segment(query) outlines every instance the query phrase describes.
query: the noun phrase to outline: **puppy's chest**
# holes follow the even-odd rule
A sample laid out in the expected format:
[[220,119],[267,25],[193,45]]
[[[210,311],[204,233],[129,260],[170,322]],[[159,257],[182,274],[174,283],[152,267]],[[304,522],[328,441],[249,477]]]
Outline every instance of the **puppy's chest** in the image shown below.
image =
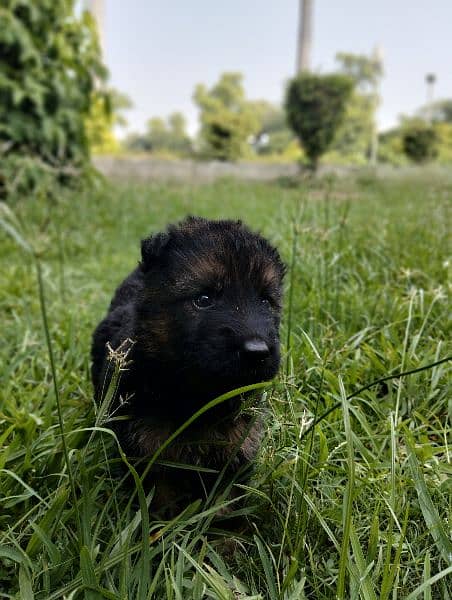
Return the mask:
[[[214,427],[207,427],[185,432],[164,450],[160,456],[161,460],[182,464],[197,466],[208,468],[220,469],[230,461],[234,466],[252,461],[256,455],[262,435],[262,425],[260,421],[252,423],[240,418],[226,425]],[[136,423],[136,429],[133,435],[133,445],[136,454],[143,457],[151,457],[171,434],[170,428],[162,429],[155,426],[143,423]]]

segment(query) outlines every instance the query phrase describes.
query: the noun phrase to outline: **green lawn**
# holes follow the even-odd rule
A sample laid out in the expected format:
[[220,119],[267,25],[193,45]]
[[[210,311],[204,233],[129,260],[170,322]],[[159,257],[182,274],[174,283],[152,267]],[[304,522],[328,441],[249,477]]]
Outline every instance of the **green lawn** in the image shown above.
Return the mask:
[[[0,349],[0,598],[90,598],[180,600],[209,598],[234,599],[448,599],[452,598],[451,486],[451,412],[448,361],[428,367],[452,355],[447,277],[451,259],[448,214],[452,201],[452,179],[421,176],[384,182],[365,174],[338,180],[330,178],[299,186],[250,184],[227,180],[206,186],[113,184],[82,192],[65,192],[55,201],[39,196],[0,210],[0,298],[2,333]],[[237,508],[250,521],[246,532],[228,532],[229,520],[212,520],[225,498],[194,504],[171,522],[152,519],[152,492],[122,479],[114,438],[96,421],[89,375],[90,333],[105,312],[113,290],[139,259],[139,239],[188,213],[214,217],[240,217],[278,245],[288,266],[283,327],[283,362],[279,376],[266,396],[266,436],[250,486],[241,488],[245,499]],[[38,252],[56,380],[54,385],[41,308],[36,265],[27,244]],[[369,386],[372,382],[425,366],[429,368]],[[59,424],[55,386],[61,407],[66,454]],[[228,554],[224,538],[238,540]]]

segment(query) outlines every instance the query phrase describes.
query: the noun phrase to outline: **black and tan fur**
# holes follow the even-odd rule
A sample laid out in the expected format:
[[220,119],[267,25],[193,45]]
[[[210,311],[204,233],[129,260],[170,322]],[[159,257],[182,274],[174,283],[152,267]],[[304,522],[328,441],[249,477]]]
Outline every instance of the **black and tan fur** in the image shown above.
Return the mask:
[[[128,367],[122,374],[112,410],[116,415],[127,414],[131,419],[112,422],[125,452],[132,457],[150,457],[176,428],[209,401],[222,394],[241,386],[270,379],[276,374],[279,364],[279,326],[284,268],[277,251],[265,238],[251,231],[239,221],[214,221],[191,217],[165,231],[143,240],[141,263],[116,290],[107,315],[94,332],[92,350],[92,375],[96,397],[100,401],[112,371],[108,358],[107,343],[113,348],[129,344]],[[171,444],[160,458],[220,471],[227,465],[230,476],[253,461],[260,443],[262,423],[241,410],[242,398],[236,397],[207,412]],[[161,468],[155,471],[156,482],[176,490],[177,494],[191,498],[200,497],[215,478],[188,471]]]

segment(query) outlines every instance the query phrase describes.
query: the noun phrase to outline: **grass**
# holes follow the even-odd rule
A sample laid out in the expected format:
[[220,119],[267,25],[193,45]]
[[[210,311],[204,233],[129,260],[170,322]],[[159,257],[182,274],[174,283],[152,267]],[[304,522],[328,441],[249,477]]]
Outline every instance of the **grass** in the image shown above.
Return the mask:
[[[208,599],[239,599],[451,599],[452,591],[451,501],[452,497],[450,371],[450,307],[447,284],[452,181],[445,176],[433,178],[426,174],[407,180],[394,178],[385,181],[362,175],[340,179],[328,178],[299,186],[248,184],[227,180],[204,186],[121,184],[62,194],[56,203],[42,196],[23,200],[0,213],[2,343],[0,347],[0,598]],[[289,268],[283,329],[283,364],[278,378],[266,391],[266,436],[251,483],[240,488],[244,503],[231,507],[250,522],[246,532],[231,531],[228,518],[214,520],[215,513],[229,501],[223,496],[193,504],[170,522],[153,518],[152,491],[142,487],[138,477],[125,479],[117,465],[126,459],[94,410],[89,375],[90,333],[104,313],[113,290],[137,262],[139,239],[188,213],[242,218],[278,244]],[[224,539],[230,540],[233,551],[226,552]]]

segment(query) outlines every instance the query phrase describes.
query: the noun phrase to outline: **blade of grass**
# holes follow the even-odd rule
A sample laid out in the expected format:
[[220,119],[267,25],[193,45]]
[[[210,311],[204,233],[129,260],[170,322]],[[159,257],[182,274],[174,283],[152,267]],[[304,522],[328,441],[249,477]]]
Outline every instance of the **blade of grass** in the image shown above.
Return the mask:
[[353,524],[351,521],[350,526],[350,539],[356,564],[358,571],[360,591],[360,595],[362,595],[363,600],[377,600],[377,598],[373,584],[369,574],[369,570],[371,566],[366,563],[359,539]]
[[431,535],[438,549],[446,564],[452,563],[452,543],[447,533],[429,492],[418,460],[415,453],[414,443],[409,432],[407,432],[406,439],[408,450],[408,463],[418,497],[420,506],[427,528]]
[[354,497],[354,479],[355,475],[353,438],[350,419],[348,400],[343,383],[339,376],[339,383],[343,412],[345,435],[347,443],[347,479],[344,497],[342,522],[343,532],[343,536],[339,561],[339,570],[337,586],[337,598],[340,600],[345,600],[345,583],[348,564],[350,559],[349,548],[350,533],[352,522],[353,501]]
[[440,572],[436,574],[426,581],[425,581],[412,592],[407,596],[406,600],[414,600],[420,596],[424,592],[432,586],[433,584],[451,574],[452,574],[452,565],[451,565]]

